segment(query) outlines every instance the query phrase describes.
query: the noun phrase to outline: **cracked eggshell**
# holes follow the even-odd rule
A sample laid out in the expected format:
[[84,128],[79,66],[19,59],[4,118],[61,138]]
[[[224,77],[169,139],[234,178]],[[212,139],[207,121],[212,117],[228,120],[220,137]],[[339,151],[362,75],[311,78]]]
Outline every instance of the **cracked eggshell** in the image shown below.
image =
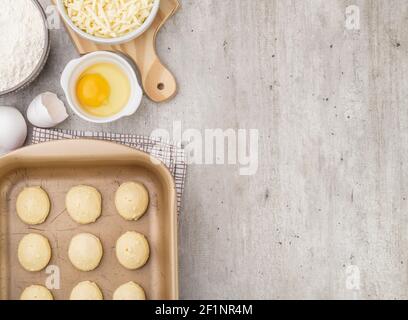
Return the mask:
[[20,147],[24,144],[27,136],[27,125],[25,120],[23,116],[16,108],[10,107],[0,106],[0,155],[7,153]]
[[33,125],[37,127],[44,128],[51,128],[61,123],[68,118],[68,115],[64,103],[58,98],[56,94],[50,92],[46,92],[41,94],[34,99],[29,106],[27,110],[27,118],[29,122]]

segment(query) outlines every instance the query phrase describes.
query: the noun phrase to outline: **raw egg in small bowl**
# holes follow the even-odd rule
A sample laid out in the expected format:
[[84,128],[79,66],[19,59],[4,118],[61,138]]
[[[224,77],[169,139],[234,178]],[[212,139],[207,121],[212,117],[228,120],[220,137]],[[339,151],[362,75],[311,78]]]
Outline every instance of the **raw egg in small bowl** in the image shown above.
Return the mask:
[[135,70],[131,64],[121,55],[105,51],[98,51],[83,56],[68,63],[62,74],[61,80],[61,84],[67,98],[68,103],[72,110],[80,117],[85,120],[95,123],[106,123],[115,121],[123,117],[133,115],[139,107],[142,99],[143,93],[136,76]]

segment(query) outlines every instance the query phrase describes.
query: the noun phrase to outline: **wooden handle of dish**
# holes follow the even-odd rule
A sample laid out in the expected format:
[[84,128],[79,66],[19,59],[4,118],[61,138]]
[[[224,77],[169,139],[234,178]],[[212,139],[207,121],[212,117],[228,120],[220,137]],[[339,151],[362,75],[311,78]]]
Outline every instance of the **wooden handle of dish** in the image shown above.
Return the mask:
[[154,60],[149,69],[143,76],[143,86],[146,93],[153,101],[158,102],[162,102],[172,98],[176,95],[177,91],[177,84],[175,78],[167,68],[163,66],[159,59]]
[[162,102],[172,98],[177,92],[177,84],[175,79],[171,72],[162,64],[156,52],[156,40],[158,32],[165,22],[179,7],[179,2],[176,0],[161,1],[161,7],[151,27],[142,35],[133,41],[114,47],[117,50],[127,54],[133,59],[139,69],[142,80],[142,84],[146,94],[151,99],[156,102]]
[[146,71],[143,75],[143,86],[148,96],[153,100],[157,102],[165,101],[174,97],[177,92],[177,84],[175,79],[171,72],[162,64],[156,52],[156,39],[158,32],[167,20],[179,9],[180,5],[179,0],[169,0],[167,1],[161,1],[160,9],[156,18],[153,24],[154,27],[149,29],[145,36],[147,41],[153,44],[153,54],[146,56],[151,59],[150,67],[145,70]]
[[177,92],[177,84],[175,79],[171,72],[162,64],[156,53],[154,42],[155,35],[154,28],[152,28],[139,38],[132,42],[119,46],[115,46],[116,49],[128,55],[136,64],[139,70],[143,87],[146,94],[150,99],[156,102],[162,102],[172,98]]

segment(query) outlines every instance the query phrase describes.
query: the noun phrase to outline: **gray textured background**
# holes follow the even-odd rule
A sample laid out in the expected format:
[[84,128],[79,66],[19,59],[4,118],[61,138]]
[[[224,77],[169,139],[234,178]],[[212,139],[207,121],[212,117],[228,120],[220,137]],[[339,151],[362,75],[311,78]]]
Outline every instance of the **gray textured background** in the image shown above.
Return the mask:
[[[166,25],[158,38],[158,53],[178,78],[180,90],[175,100],[159,105],[144,98],[140,111],[134,116],[109,125],[92,125],[73,116],[60,127],[146,134],[157,128],[171,129],[174,120],[181,120],[184,129],[226,128],[254,128],[260,131],[260,161],[258,174],[250,177],[239,177],[237,166],[189,166],[183,212],[179,222],[181,298],[330,298],[408,298],[408,215],[408,118],[407,99],[408,3],[403,0],[354,1],[338,0],[280,0],[182,0],[182,9]],[[0,104],[14,105],[23,111],[34,96],[48,89],[62,95],[59,78],[65,64],[77,55],[65,30],[52,30],[52,51],[47,66],[36,83],[21,93],[0,98]],[[361,11],[361,31],[348,31],[344,26],[346,5],[357,4]],[[347,290],[347,269],[351,265],[358,266],[361,277],[361,289]]]

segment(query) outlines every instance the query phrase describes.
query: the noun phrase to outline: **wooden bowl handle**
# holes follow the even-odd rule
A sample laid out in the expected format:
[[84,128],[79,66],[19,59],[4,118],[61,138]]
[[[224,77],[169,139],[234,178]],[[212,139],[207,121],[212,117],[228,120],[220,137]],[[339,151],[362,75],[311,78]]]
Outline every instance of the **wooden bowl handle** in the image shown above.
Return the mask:
[[162,64],[155,50],[155,42],[156,34],[154,30],[150,30],[134,41],[125,44],[121,46],[116,46],[113,48],[128,55],[136,64],[139,70],[143,88],[147,96],[152,100],[156,102],[163,102],[170,99],[176,95],[177,91],[177,84],[175,79],[171,72]]
[[172,98],[176,95],[177,91],[177,84],[175,79],[171,72],[161,63],[159,59],[155,59],[150,68],[146,72],[143,76],[142,83],[143,81],[143,86],[148,97],[150,97],[153,101],[158,102],[162,102]]
[[156,40],[158,32],[164,24],[178,9],[180,5],[178,0],[161,1],[161,7],[156,18],[149,29],[141,36],[134,41],[126,44],[117,49],[130,55],[138,67],[141,75],[143,87],[147,96],[152,100],[156,102],[163,102],[172,98],[177,94],[177,84],[174,76],[162,63],[156,52]]
[[150,28],[140,37],[134,41],[132,50],[128,47],[127,53],[130,54],[137,65],[141,74],[143,87],[147,96],[152,100],[156,102],[163,102],[172,98],[177,94],[177,84],[174,76],[162,63],[156,52],[156,40],[158,32],[167,20],[179,9],[180,5],[179,0],[162,0],[157,17]]

